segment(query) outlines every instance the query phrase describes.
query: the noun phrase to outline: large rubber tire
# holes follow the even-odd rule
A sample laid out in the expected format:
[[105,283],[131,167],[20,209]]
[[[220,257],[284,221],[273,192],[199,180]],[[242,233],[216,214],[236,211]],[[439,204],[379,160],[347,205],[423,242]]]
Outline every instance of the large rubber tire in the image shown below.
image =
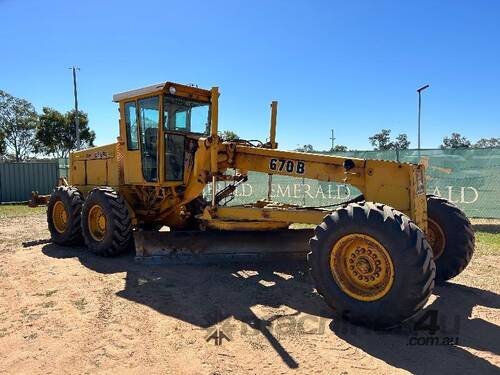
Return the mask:
[[[83,237],[88,248],[95,254],[102,256],[114,256],[129,251],[133,245],[132,228],[130,216],[125,201],[117,192],[110,188],[104,188],[94,188],[90,193],[85,201],[82,211],[82,221],[81,221]],[[105,216],[106,226],[102,239],[98,240],[92,235],[89,222],[89,214],[94,206],[99,206]]]
[[[310,271],[315,281],[317,291],[324,299],[339,315],[355,324],[367,326],[371,328],[389,328],[395,326],[417,314],[426,303],[434,287],[435,267],[432,257],[432,252],[423,232],[404,214],[388,206],[369,202],[359,202],[346,205],[337,209],[331,214],[325,217],[323,222],[315,228],[315,235],[310,241],[311,251],[308,255]],[[370,236],[380,243],[390,256],[394,267],[394,276],[391,288],[381,297],[373,301],[365,301],[355,298],[344,292],[333,276],[330,264],[330,255],[335,244],[344,237],[353,234],[358,234]]]
[[[74,187],[70,186],[59,186],[54,190],[49,199],[47,211],[47,220],[52,242],[61,245],[74,245],[82,242],[81,225],[81,213],[83,201],[83,197],[80,191]],[[53,218],[54,208],[60,201],[64,207],[66,218],[66,226],[64,231],[57,230]]]
[[[445,199],[432,195],[427,195],[427,210],[428,218],[438,225],[444,236],[444,249],[439,250],[434,259],[436,266],[436,282],[443,282],[456,276],[462,272],[469,263],[473,255],[475,244],[475,236],[470,221],[460,209],[452,203]],[[430,224],[429,228],[433,228]]]

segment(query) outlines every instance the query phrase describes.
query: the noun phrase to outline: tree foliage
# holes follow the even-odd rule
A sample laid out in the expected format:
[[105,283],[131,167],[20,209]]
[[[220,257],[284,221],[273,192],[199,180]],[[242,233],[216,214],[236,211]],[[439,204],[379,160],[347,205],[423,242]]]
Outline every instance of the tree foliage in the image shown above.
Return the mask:
[[240,138],[235,132],[228,130],[226,130],[222,132],[218,135],[224,140],[227,141],[232,141],[240,139]]
[[38,116],[32,104],[26,100],[19,98],[13,96],[4,91],[0,90],[0,130],[3,140],[1,147],[4,151],[7,157],[17,161],[21,161],[29,159],[35,150],[35,134],[38,121]]
[[[63,114],[56,110],[48,107],[44,107],[40,116],[40,124],[36,133],[37,147],[37,151],[49,155],[60,158],[64,158],[68,156],[69,152],[76,149],[75,114],[74,109]],[[79,120],[79,128],[81,147],[90,147],[94,146],[95,134],[88,126],[88,117],[86,113],[78,110]]]
[[393,149],[408,149],[410,144],[407,134],[404,133],[400,133],[396,138],[395,142],[393,142]]
[[408,139],[407,134],[403,133],[399,134],[393,142],[390,137],[391,129],[382,129],[381,132],[375,134],[369,138],[370,143],[371,143],[375,150],[385,150],[408,149],[411,142]]
[[5,139],[5,134],[0,129],[0,158],[3,158],[5,155],[6,148]]
[[337,145],[335,146],[329,150],[331,151],[329,152],[343,152],[348,151],[348,150],[347,146],[341,145]]
[[382,129],[380,133],[377,133],[369,138],[369,140],[373,147],[377,150],[386,150],[390,149],[389,144],[390,146],[390,136],[391,130],[387,129]]
[[471,147],[471,143],[466,137],[462,136],[458,133],[452,133],[450,137],[444,137],[440,148],[443,149],[467,148]]
[[310,144],[305,144],[307,145],[300,146],[294,151],[303,152],[311,153],[315,151],[312,145]]
[[496,138],[492,137],[493,138],[482,138],[478,140],[474,146],[476,148],[481,148],[496,147],[500,147],[500,138]]

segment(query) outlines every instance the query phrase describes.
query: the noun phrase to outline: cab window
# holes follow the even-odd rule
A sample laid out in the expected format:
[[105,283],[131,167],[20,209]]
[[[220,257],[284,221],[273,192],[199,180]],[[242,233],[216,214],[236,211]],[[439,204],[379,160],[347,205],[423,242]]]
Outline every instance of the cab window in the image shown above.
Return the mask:
[[128,150],[139,150],[137,127],[137,119],[136,106],[135,102],[126,102],[125,105],[125,118],[126,128],[127,144]]
[[165,95],[164,98],[164,124],[165,130],[178,131],[192,133],[205,134],[205,135],[209,133],[209,117],[210,107],[209,103],[198,102],[189,99]]
[[142,168],[144,177],[146,181],[157,181],[157,157],[158,149],[157,145],[159,120],[159,98],[157,95],[156,97],[146,98],[138,100],[138,110],[141,133]]

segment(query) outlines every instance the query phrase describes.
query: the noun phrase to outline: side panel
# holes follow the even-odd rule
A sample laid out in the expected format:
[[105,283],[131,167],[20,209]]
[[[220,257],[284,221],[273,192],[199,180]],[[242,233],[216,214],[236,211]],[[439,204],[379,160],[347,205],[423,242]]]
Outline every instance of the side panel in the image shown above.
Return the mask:
[[86,160],[76,160],[73,155],[70,156],[69,177],[69,183],[72,185],[86,185]]
[[412,167],[408,164],[399,164],[390,162],[373,160],[367,160],[366,165],[366,183],[365,198],[370,201],[379,202],[389,205],[410,216],[411,216],[411,177]]
[[107,160],[87,160],[87,184],[92,185],[101,186],[105,186],[109,185],[108,179],[107,166]]
[[123,155],[124,171],[124,183],[127,184],[145,185],[149,184],[145,182],[142,172],[142,164],[140,152],[139,150],[135,151],[129,151],[125,150]]
[[365,198],[370,201],[379,202],[389,205],[406,214],[423,230],[427,230],[426,200],[425,183],[424,179],[425,173],[424,166],[405,163],[396,163],[387,161],[373,160],[366,160],[366,186],[364,192]]
[[120,183],[120,170],[117,155],[117,151],[118,143],[104,146],[97,147],[70,154],[70,167],[69,184],[81,187],[84,192],[94,186],[118,186]]

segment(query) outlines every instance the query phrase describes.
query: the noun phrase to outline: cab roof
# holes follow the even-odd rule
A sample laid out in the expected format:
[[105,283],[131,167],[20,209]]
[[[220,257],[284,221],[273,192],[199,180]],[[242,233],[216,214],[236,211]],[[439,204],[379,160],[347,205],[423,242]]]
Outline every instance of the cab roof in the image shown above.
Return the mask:
[[210,90],[201,89],[192,85],[184,85],[168,81],[166,82],[159,83],[141,88],[136,89],[119,93],[113,95],[113,102],[119,102],[128,99],[147,96],[153,94],[163,92],[169,92],[170,88],[174,87],[176,91],[176,95],[188,97],[199,100],[206,101],[210,101]]

